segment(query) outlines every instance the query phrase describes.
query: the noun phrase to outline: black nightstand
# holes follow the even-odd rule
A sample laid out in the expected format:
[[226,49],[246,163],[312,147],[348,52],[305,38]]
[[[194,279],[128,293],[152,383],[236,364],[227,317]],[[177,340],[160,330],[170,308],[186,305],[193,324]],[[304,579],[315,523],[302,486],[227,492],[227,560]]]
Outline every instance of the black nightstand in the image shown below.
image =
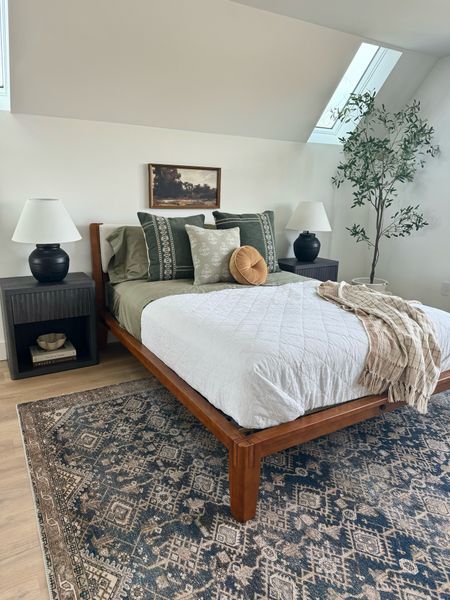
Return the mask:
[[[33,277],[16,277],[0,279],[1,302],[7,355],[11,378],[17,379],[92,365],[98,363],[98,355],[96,338],[95,289],[93,280],[85,273],[70,273],[62,282],[45,284],[37,282]],[[76,360],[43,366],[33,367],[29,348],[36,343],[37,337],[46,333],[65,333],[77,352]]]
[[338,261],[328,259],[316,258],[314,262],[301,262],[294,258],[284,258],[279,260],[279,266],[282,270],[292,272],[307,277],[313,278],[321,281],[325,281],[329,280],[333,281],[337,281],[338,273]]

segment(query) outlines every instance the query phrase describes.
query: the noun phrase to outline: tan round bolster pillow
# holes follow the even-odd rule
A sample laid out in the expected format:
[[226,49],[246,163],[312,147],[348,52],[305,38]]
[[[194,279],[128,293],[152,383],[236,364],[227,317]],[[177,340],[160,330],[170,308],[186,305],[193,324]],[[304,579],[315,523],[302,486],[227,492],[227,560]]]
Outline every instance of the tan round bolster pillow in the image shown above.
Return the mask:
[[259,285],[265,283],[268,273],[267,265],[264,259],[258,251],[253,246],[243,246],[234,250],[231,256],[229,266],[231,274],[238,283],[246,285]]

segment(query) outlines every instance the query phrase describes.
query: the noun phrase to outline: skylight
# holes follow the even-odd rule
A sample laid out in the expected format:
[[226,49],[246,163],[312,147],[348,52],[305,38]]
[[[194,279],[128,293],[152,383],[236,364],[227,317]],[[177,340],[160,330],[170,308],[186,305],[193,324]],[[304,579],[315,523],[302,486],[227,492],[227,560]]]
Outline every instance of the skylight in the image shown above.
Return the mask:
[[402,53],[398,51],[367,43],[362,43],[343,76],[316,125],[308,141],[320,143],[339,144],[339,138],[349,132],[350,124],[345,125],[337,122],[336,112],[344,107],[352,93],[377,92],[379,91],[394,67]]
[[8,36],[7,25],[8,21],[7,14],[7,0],[0,0],[0,110],[10,110],[9,87],[9,77],[8,79],[9,72],[8,67],[9,63],[8,58]]

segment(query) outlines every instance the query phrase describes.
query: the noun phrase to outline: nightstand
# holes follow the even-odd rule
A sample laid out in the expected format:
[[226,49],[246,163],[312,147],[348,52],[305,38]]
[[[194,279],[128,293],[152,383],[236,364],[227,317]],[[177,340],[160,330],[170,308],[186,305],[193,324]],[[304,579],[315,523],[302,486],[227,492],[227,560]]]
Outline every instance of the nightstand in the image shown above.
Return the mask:
[[334,260],[317,258],[312,262],[301,262],[294,258],[284,258],[279,260],[279,266],[282,270],[292,272],[307,277],[313,278],[321,281],[325,281],[329,280],[333,281],[337,281],[338,273],[338,268],[339,262]]
[[[1,303],[8,364],[12,380],[93,365],[98,362],[98,355],[96,338],[95,289],[93,280],[85,273],[69,273],[63,281],[55,283],[40,283],[32,277],[16,277],[0,279]],[[35,344],[37,337],[46,333],[64,333],[76,349],[76,360],[41,366],[33,366],[29,347]]]

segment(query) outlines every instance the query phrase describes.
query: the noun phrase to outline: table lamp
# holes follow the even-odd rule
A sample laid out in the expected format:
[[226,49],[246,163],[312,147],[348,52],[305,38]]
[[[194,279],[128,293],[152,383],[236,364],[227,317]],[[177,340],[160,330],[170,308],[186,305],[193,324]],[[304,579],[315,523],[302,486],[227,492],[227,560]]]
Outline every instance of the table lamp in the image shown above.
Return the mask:
[[40,282],[57,282],[63,280],[68,273],[69,265],[69,255],[60,247],[60,243],[73,242],[81,239],[81,235],[74,224],[69,214],[60,200],[54,199],[29,199],[25,204],[11,240],[15,242],[36,244],[36,249],[29,255],[29,264],[32,275]]
[[293,244],[294,252],[297,259],[302,262],[313,262],[318,256],[320,249],[320,242],[312,231],[330,232],[331,228],[323,203],[319,202],[300,202],[291,217],[285,229],[290,229],[302,231]]

